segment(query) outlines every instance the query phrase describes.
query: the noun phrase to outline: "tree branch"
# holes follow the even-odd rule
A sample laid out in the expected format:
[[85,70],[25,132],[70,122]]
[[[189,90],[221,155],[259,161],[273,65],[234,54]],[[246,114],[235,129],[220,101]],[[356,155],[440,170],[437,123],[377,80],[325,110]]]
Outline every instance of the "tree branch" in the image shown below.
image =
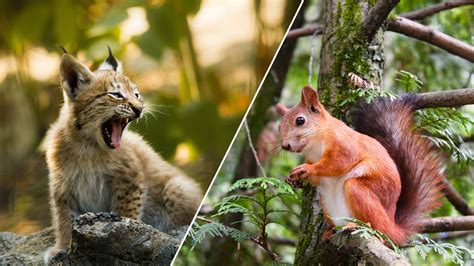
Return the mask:
[[415,38],[422,41],[429,43],[442,49],[452,54],[456,55],[469,61],[474,63],[474,47],[439,31],[433,29],[429,27],[402,17],[398,17],[394,20],[388,24],[388,30],[391,31],[403,34],[409,37]]
[[295,29],[289,31],[286,37],[286,39],[292,39],[301,37],[305,36],[309,36],[314,34],[318,35],[323,33],[323,27],[321,26],[310,26],[308,27]]
[[277,245],[283,245],[292,246],[296,246],[296,241],[291,239],[282,238],[276,237],[268,237],[268,240],[273,243]]
[[460,231],[458,232],[453,232],[436,236],[437,237],[430,238],[436,242],[451,240],[465,237],[474,233],[473,231]]
[[452,186],[446,179],[444,182],[445,183],[445,187],[443,190],[443,192],[449,201],[455,208],[458,211],[463,215],[474,215],[474,210],[470,208],[468,204],[465,200]]
[[428,7],[413,11],[402,14],[400,14],[400,16],[408,19],[415,20],[421,20],[427,17],[443,11],[451,9],[462,6],[470,5],[474,5],[474,0],[467,0],[463,1],[449,1],[433,5]]
[[407,258],[389,248],[377,239],[367,239],[360,236],[342,233],[333,235],[324,245],[322,249],[315,250],[314,253],[322,253],[321,258],[317,265],[346,265],[344,258],[350,257],[359,265],[410,265]]
[[463,142],[474,142],[474,134],[471,135],[463,138]]
[[433,233],[440,232],[455,231],[459,231],[474,230],[474,216],[461,216],[457,217],[441,217],[423,220],[421,222],[422,229],[422,233]]
[[469,104],[474,104],[474,89],[470,88],[463,89],[451,90],[445,91],[441,91],[422,93],[418,94],[418,100],[415,107],[417,109],[437,107],[456,107]]
[[376,5],[371,9],[366,17],[362,23],[360,30],[360,35],[364,37],[370,41],[377,31],[382,25],[394,7],[398,4],[400,0],[385,0],[383,1],[377,1]]

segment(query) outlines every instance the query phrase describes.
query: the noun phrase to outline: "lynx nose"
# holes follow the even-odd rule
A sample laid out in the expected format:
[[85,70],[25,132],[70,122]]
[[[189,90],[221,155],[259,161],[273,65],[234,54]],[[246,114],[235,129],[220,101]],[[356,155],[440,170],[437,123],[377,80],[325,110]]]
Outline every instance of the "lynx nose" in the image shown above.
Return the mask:
[[140,116],[142,112],[143,108],[139,108],[132,105],[130,106],[131,108],[135,114],[137,118],[140,117]]
[[285,150],[290,150],[291,148],[291,146],[289,142],[282,142],[282,148]]

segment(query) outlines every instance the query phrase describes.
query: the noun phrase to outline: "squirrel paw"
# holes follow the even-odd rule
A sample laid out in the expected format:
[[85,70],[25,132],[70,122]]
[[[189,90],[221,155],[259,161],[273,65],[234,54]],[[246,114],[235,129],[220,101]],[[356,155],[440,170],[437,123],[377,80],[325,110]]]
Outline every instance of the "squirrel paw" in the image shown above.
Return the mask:
[[303,185],[301,181],[301,180],[293,178],[295,177],[290,176],[286,179],[286,183],[287,183],[292,186],[292,187],[296,189],[296,188],[300,188],[304,186]]
[[347,232],[351,232],[355,231],[355,230],[358,226],[358,225],[352,222],[350,222],[346,224],[342,229],[342,231]]
[[325,241],[329,241],[330,237],[332,236],[334,232],[333,228],[329,228],[324,231],[322,237],[324,242]]
[[310,170],[310,164],[305,164],[307,163],[300,165],[297,167],[291,170],[290,174],[290,178],[294,179],[295,180],[300,179],[304,179],[308,177],[308,174]]

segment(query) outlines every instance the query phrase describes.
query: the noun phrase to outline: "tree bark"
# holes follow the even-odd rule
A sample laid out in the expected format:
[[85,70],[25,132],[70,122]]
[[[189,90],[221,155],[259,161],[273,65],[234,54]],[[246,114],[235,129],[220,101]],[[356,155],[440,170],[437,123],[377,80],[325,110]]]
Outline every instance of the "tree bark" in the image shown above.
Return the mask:
[[429,92],[417,94],[419,98],[415,107],[417,109],[429,108],[438,107],[457,107],[469,104],[474,104],[474,89],[468,88],[463,89],[451,90],[443,91]]
[[[318,83],[318,87],[320,98],[329,111],[335,116],[343,120],[345,112],[351,106],[341,106],[342,101],[347,98],[349,91],[347,83],[349,73],[356,73],[365,79],[380,84],[383,72],[384,61],[383,48],[383,30],[379,27],[371,28],[372,34],[367,30],[371,21],[380,26],[397,1],[389,1],[385,4],[383,0],[377,1],[367,1],[343,0],[325,0],[323,23],[322,47],[320,53],[320,69]],[[297,245],[295,260],[295,265],[340,265],[353,264],[358,262],[375,265],[390,265],[395,262],[401,265],[407,264],[405,259],[381,244],[363,239],[359,237],[350,236],[350,242],[338,242],[338,236],[333,236],[328,243],[322,240],[322,234],[326,227],[319,202],[319,194],[316,188],[307,185],[303,190],[300,236]],[[371,12],[377,10],[384,10],[378,14]]]
[[443,192],[450,203],[454,206],[457,211],[463,215],[474,215],[474,210],[471,208],[469,206],[465,199],[459,194],[447,180],[444,181],[445,184],[445,188],[443,190]]
[[315,34],[318,35],[323,33],[323,28],[320,26],[309,26],[307,27],[301,28],[297,28],[290,31],[289,32],[286,38],[288,39],[292,39]]
[[474,230],[474,216],[461,216],[457,217],[439,217],[425,220],[421,221],[422,228],[422,232],[425,233],[447,232],[452,231],[457,231]]
[[429,16],[431,16],[438,13],[442,11],[449,10],[457,7],[469,5],[474,5],[474,0],[466,0],[462,1],[456,0],[458,1],[448,1],[433,5],[428,7],[413,11],[402,14],[399,16],[412,20],[421,20]]
[[402,17],[397,17],[396,19],[390,22],[387,30],[403,34],[410,37],[429,43],[442,49],[452,54],[456,55],[469,61],[474,63],[474,46],[465,43],[439,31],[433,29],[429,27]]
[[362,23],[360,30],[360,35],[365,36],[369,42],[385,21],[392,9],[398,4],[400,0],[386,0],[384,1],[378,1],[375,6],[371,8],[369,12]]

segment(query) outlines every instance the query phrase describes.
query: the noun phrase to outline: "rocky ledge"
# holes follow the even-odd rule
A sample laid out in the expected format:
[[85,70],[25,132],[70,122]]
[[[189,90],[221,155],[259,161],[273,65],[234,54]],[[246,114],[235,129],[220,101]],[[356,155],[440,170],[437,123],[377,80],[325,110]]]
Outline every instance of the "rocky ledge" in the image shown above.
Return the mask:
[[[112,213],[86,213],[75,219],[73,223],[72,234],[72,239],[69,252],[53,258],[52,263],[61,265],[94,264],[132,265],[139,264],[166,265],[170,264],[186,231],[186,226],[164,233],[139,221],[121,217]],[[54,245],[54,234],[52,228],[48,228],[33,234],[24,236],[6,232],[0,233],[0,265],[25,264],[43,264],[43,254],[50,247]]]

